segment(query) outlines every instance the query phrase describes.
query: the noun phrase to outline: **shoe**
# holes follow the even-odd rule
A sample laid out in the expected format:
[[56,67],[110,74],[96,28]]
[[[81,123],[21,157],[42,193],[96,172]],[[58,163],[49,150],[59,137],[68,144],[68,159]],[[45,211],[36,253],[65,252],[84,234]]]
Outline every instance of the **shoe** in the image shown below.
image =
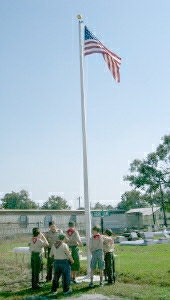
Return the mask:
[[89,286],[90,288],[94,288],[94,284],[93,283],[89,283]]
[[103,282],[100,282],[99,286],[100,284],[100,287],[103,287]]
[[73,279],[71,279],[70,282],[72,284],[78,284],[81,283]]
[[57,291],[51,291],[48,295],[50,296],[57,295]]
[[46,280],[46,282],[48,282],[52,280],[52,277],[48,277],[47,275]]
[[41,289],[43,287],[38,284],[35,286],[31,288],[36,289]]
[[108,284],[112,284],[113,282],[112,278],[109,278],[108,280]]
[[71,294],[72,292],[72,290],[70,288],[67,292],[63,292],[63,296],[64,294],[66,296]]

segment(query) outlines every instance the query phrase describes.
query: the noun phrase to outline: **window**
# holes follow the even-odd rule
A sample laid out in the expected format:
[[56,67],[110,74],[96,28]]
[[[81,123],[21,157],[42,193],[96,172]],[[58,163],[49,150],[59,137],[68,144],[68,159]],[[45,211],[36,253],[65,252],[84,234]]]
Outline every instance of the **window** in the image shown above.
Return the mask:
[[19,220],[20,224],[20,227],[23,228],[27,228],[28,224],[28,217],[25,215],[21,215]]
[[46,215],[48,216],[45,216],[44,222],[44,226],[47,227],[49,227],[49,222],[53,221],[52,220],[52,216],[50,215]]
[[70,220],[70,221],[74,221],[76,224],[77,219],[75,218],[78,216],[75,215],[71,215]]

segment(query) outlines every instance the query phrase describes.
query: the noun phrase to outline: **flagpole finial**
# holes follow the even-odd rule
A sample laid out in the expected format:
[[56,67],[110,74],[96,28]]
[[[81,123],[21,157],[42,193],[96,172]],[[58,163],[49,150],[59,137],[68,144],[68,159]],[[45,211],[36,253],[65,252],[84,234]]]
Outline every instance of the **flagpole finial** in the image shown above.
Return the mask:
[[82,19],[82,15],[78,14],[80,15],[77,15],[77,17],[79,20]]

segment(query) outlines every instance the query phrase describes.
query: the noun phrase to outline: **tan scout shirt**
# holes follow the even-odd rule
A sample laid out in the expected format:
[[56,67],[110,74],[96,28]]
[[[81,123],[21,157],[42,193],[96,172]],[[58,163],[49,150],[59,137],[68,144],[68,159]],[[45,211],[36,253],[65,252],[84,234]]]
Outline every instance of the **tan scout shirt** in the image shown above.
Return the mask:
[[103,244],[103,251],[107,253],[110,252],[114,252],[114,239],[112,238],[113,239],[109,241],[105,241]]
[[44,241],[41,239],[33,237],[31,240],[29,250],[30,248],[30,252],[37,252],[41,253],[42,252],[42,248],[46,246],[48,246],[48,244]]
[[112,238],[111,237],[107,237],[103,235],[99,234],[95,234],[97,235],[92,236],[90,239],[89,245],[91,253],[92,252],[98,250],[103,250],[103,244],[107,242],[111,241]]
[[63,242],[57,249],[54,244],[53,246],[52,244],[51,252],[50,250],[50,255],[48,256],[53,257],[54,255],[54,259],[62,260],[65,259],[69,260],[73,260],[72,257],[71,252],[70,254],[69,248],[67,244]]
[[80,236],[77,230],[73,229],[70,228],[66,233],[67,233],[67,243],[69,247],[72,246],[80,246],[80,247],[82,246],[82,242],[81,241]]
[[59,240],[59,235],[64,233],[63,232],[61,229],[55,229],[57,230],[53,233],[50,229],[45,235],[45,236],[49,244],[49,248],[51,248],[53,244],[55,244],[56,241]]

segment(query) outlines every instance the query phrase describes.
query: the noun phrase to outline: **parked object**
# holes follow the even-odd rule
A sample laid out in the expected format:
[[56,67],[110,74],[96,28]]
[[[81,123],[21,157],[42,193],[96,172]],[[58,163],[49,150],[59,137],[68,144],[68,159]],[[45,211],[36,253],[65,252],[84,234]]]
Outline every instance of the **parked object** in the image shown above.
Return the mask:
[[[163,232],[149,232],[147,231],[142,233],[143,239],[141,239],[130,241],[121,241],[120,244],[122,246],[132,245],[137,246],[145,246],[150,245],[161,244],[170,243],[170,235],[164,234]],[[155,236],[159,236],[160,237],[157,239],[155,239]],[[157,234],[159,233],[159,235]]]
[[80,238],[83,245],[84,246],[86,246],[86,237],[82,236]]
[[30,254],[31,253],[29,249],[29,247],[14,247],[14,250],[13,248],[12,252],[19,253]]
[[118,236],[114,239],[114,243],[120,243],[124,241],[127,241],[127,238],[123,236]]
[[134,241],[138,240],[139,239],[137,233],[135,232],[131,232],[130,235],[129,240]]

